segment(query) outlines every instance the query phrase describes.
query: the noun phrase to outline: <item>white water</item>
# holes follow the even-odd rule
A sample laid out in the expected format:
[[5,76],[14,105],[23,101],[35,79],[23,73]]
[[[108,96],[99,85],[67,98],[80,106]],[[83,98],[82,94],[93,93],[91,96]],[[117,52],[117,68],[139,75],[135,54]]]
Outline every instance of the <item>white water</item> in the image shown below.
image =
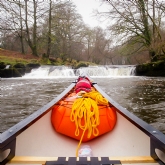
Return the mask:
[[30,72],[32,73],[25,74],[24,78],[47,78],[60,77],[65,78],[78,76],[84,74],[94,77],[112,77],[121,76],[125,77],[130,76],[134,76],[135,74],[135,66],[127,65],[120,65],[122,66],[116,65],[109,65],[107,66],[94,66],[84,67],[77,69],[72,69],[71,67],[61,66],[42,66],[37,69],[34,69]]

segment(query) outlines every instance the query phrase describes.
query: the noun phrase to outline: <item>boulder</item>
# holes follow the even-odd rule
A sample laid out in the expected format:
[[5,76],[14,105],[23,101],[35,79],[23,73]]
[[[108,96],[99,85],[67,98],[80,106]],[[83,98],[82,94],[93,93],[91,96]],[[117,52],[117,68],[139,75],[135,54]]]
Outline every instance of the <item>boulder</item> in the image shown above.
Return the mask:
[[14,65],[13,68],[25,68],[25,65],[22,63],[18,63]]
[[36,68],[40,67],[40,64],[32,63],[28,63],[30,64],[25,65],[22,63],[18,63],[12,66],[14,67],[10,68],[6,68],[6,65],[4,63],[0,63],[0,77],[5,78],[17,77],[21,77],[27,73],[32,72],[30,71],[34,68]]
[[14,68],[10,68],[8,69],[0,69],[0,77],[5,78],[18,77],[22,77],[22,76],[18,70]]
[[18,71],[16,72],[19,72],[21,76],[25,75],[26,67],[23,63],[18,63],[14,65],[13,68],[14,68]]
[[160,77],[164,77],[165,75],[165,61],[163,60],[161,61],[148,63],[139,65],[136,66],[136,71],[135,69],[136,76],[147,76]]
[[0,62],[0,69],[5,69],[6,66],[4,62]]
[[77,69],[83,67],[88,67],[89,65],[85,63],[80,63],[75,66],[72,66],[73,69]]
[[26,65],[26,68],[25,73],[30,73],[32,69],[37,68],[39,68],[41,65],[37,63],[30,63]]
[[30,63],[26,65],[26,67],[31,68],[39,68],[40,66],[40,64],[38,63]]

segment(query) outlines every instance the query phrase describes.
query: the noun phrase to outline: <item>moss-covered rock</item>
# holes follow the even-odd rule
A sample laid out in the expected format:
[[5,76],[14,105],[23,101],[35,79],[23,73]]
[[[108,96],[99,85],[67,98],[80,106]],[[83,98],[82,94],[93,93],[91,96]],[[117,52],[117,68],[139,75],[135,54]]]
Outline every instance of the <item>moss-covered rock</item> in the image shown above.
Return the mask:
[[32,69],[37,68],[39,68],[41,65],[38,63],[28,63],[26,66],[25,73],[30,73]]
[[30,73],[33,68],[27,67],[26,66],[25,73]]
[[22,75],[20,76],[24,76],[26,72],[26,68],[17,68],[17,71]]
[[164,78],[165,74],[165,61],[163,60],[155,62],[154,62],[138,65],[136,67],[136,75],[139,76],[151,76],[156,77],[163,76]]
[[13,66],[15,68],[25,68],[25,65],[22,63],[18,63]]
[[26,66],[26,67],[31,68],[39,68],[40,66],[40,64],[38,63],[28,63]]
[[17,63],[12,67],[15,68],[16,68],[18,72],[19,72],[21,76],[25,75],[26,69],[26,68],[25,64],[21,63]]
[[153,70],[157,71],[158,69],[158,71],[163,70],[165,70],[165,61],[160,61],[156,62],[152,64]]
[[5,69],[6,66],[4,62],[0,62],[0,69]]
[[21,73],[15,68],[11,68],[7,69],[0,69],[0,77],[5,78],[19,77],[22,77]]
[[88,67],[90,65],[86,63],[82,63],[82,62],[76,65],[77,66],[72,66],[73,69],[77,69],[81,67]]
[[25,65],[22,63],[17,63],[10,68],[6,68],[6,67],[5,63],[0,63],[0,77],[5,78],[17,77],[21,77],[25,75],[25,73],[27,73],[32,72],[30,71],[34,68],[36,68],[40,67],[40,64],[36,63],[30,63],[26,65]]

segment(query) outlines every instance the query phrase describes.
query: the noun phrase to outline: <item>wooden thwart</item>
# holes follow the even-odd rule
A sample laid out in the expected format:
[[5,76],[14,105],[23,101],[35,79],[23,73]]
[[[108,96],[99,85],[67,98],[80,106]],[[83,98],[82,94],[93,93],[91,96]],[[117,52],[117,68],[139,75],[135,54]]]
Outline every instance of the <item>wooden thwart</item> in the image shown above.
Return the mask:
[[[45,165],[46,161],[57,161],[58,159],[58,157],[39,157],[23,156],[16,156],[9,162],[7,163],[10,164],[40,164]],[[129,163],[127,164],[131,163],[129,164],[138,163],[156,163],[156,161],[150,156],[140,156],[136,157],[109,157],[109,160],[119,160],[122,164],[126,164]],[[90,161],[90,157],[87,157],[87,161]],[[101,157],[98,157],[98,161],[101,161]],[[76,161],[79,161],[79,157],[78,158],[77,156]],[[66,161],[68,161],[68,159],[70,158],[66,157]]]

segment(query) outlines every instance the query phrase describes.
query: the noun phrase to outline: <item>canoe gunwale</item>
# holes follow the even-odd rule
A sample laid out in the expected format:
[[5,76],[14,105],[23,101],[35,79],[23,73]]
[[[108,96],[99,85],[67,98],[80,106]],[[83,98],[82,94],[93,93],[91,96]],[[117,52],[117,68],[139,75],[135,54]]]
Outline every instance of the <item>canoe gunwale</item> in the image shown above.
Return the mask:
[[119,113],[123,116],[133,124],[150,137],[150,154],[154,159],[159,161],[164,164],[159,158],[156,153],[155,150],[156,149],[158,149],[163,152],[164,156],[165,154],[165,135],[161,132],[145,122],[130,112],[126,109],[124,108],[107,95],[97,84],[98,83],[93,84],[93,85],[104,97],[108,99],[109,103],[113,106],[116,107],[118,113]]
[[135,125],[144,132],[151,137],[155,137],[155,139],[157,139],[161,142],[163,143],[161,144],[165,144],[165,135],[161,132],[158,130],[154,128],[150,125],[133,114],[131,113],[116,102],[112,99],[105,93],[102,90],[97,84],[94,84],[94,87],[106,98],[107,98],[110,103],[111,104],[115,107],[116,107],[118,112],[133,124]]
[[[0,161],[0,165],[4,165],[5,164],[15,156],[15,155],[16,137],[25,130],[38,120],[52,109],[53,106],[69,93],[74,87],[76,82],[72,82],[69,87],[65,89],[61,94],[56,97],[51,101],[47,104],[35,112],[33,113],[29,116],[18,123],[1,134],[0,135],[0,154],[2,153],[8,149],[10,150],[10,152],[8,156],[1,162]],[[1,159],[1,155],[0,157]]]
[[72,90],[75,85],[75,83],[73,83],[67,88],[59,95],[47,104],[23,120],[21,121],[17,124],[7,130],[0,135],[0,148],[2,147],[5,141],[13,136],[17,136],[18,134],[22,132],[31,125],[47,113],[49,112],[54,105],[55,104],[61,100],[68,92]]

